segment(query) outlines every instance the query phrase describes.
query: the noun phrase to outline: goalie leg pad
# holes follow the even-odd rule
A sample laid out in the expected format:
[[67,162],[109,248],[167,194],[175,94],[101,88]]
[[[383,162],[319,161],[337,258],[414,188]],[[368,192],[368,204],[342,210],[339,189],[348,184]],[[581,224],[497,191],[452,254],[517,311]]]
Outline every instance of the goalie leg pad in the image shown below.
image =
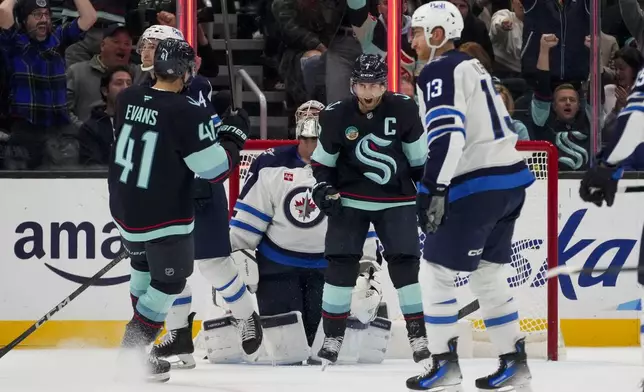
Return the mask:
[[386,355],[387,348],[391,337],[392,322],[384,318],[378,317],[369,324],[367,329],[362,332],[363,336],[358,357],[358,363],[364,363],[377,364],[382,363]]
[[192,295],[190,284],[186,284],[183,291],[178,295],[169,311],[165,321],[165,327],[169,331],[188,327],[188,317],[191,311]]
[[261,317],[261,321],[263,329],[265,346],[269,358],[273,364],[279,365],[300,363],[307,360],[310,355],[310,350],[305,332],[301,313],[298,311],[293,311],[288,313],[272,316],[265,316]]
[[199,268],[202,274],[215,288],[221,295],[235,318],[240,319],[248,319],[254,311],[252,299],[247,290],[246,285],[239,273],[231,257],[216,258],[199,260]]
[[479,300],[485,325],[492,343],[500,350],[500,354],[512,353],[516,351],[515,345],[518,340],[523,337],[520,328],[517,302],[512,298],[509,287],[503,272],[504,264],[493,263],[482,260],[478,269],[470,275],[470,287],[473,293]]
[[204,321],[202,325],[202,331],[201,335],[207,351],[208,361],[215,364],[220,363],[242,363],[244,358],[239,337],[239,333],[234,324],[234,318],[230,315],[222,317]]
[[440,265],[428,262],[421,271],[421,280],[425,289],[423,291],[423,300],[427,337],[429,342],[428,347],[431,353],[438,354],[449,352],[448,342],[451,339],[458,336],[458,326],[457,326],[459,306],[456,296],[456,290],[454,286],[454,280],[458,272]]

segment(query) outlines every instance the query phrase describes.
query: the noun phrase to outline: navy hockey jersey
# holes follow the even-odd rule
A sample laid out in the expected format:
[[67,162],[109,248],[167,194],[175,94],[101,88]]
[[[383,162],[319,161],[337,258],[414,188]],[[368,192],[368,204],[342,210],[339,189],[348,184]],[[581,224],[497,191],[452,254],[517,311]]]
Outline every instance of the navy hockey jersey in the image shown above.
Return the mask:
[[111,213],[123,238],[133,242],[141,242],[171,235],[189,234],[194,228],[193,185],[195,173],[203,178],[214,180],[226,177],[239,157],[231,157],[226,149],[216,142],[216,129],[222,122],[212,118],[212,111],[199,105],[187,96],[143,86],[134,86],[125,90],[119,95],[115,119],[116,141],[111,154],[108,179],[109,184]]
[[512,130],[511,119],[500,96],[495,90],[491,77],[479,61],[462,52],[452,50],[434,59],[423,68],[417,80],[417,92],[421,115],[426,129],[429,151],[422,183],[426,190],[434,189],[438,186],[449,186],[448,199],[454,201],[478,192],[526,187],[534,181],[534,176],[527,167],[522,156],[515,148],[517,136]]
[[[235,207],[234,215],[230,223],[230,237],[233,251],[243,249],[256,250],[266,258],[276,263],[295,267],[314,268],[322,268],[327,266],[327,262],[324,258],[324,240],[327,227],[327,219],[315,204],[310,191],[315,183],[311,167],[299,158],[296,145],[269,149],[255,159],[250,168],[240,195]],[[371,230],[364,251],[366,257],[375,260],[376,248],[375,233]]]
[[342,206],[371,211],[406,205],[413,205],[415,201],[416,189],[414,182],[420,180],[427,155],[427,146],[426,135],[418,115],[418,109],[415,101],[406,95],[386,92],[383,96],[380,104],[372,111],[365,114],[360,111],[355,97],[330,104],[321,112],[319,117],[320,133],[319,142],[312,156],[314,174],[317,181],[332,184],[340,191]]
[[600,158],[610,165],[617,165],[633,155],[633,154],[644,141],[644,68],[638,74],[630,95],[627,100],[627,104],[618,115],[616,127],[616,133],[617,137],[601,154]]

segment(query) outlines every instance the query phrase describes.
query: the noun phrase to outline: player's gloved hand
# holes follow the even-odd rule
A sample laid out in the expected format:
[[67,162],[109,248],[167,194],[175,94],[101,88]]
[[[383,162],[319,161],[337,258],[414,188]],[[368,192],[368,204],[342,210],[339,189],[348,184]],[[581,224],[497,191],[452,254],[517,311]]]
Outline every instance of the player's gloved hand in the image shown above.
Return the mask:
[[430,192],[426,187],[421,184],[418,188],[416,202],[418,221],[419,226],[423,231],[425,233],[434,233],[446,217],[447,207],[447,188],[443,186],[438,186]]
[[231,141],[241,150],[249,136],[250,128],[250,122],[248,114],[243,108],[237,108],[234,114],[229,108],[222,118],[222,124],[217,129],[217,136],[220,142],[223,141]]
[[325,215],[330,216],[336,215],[340,213],[342,208],[339,191],[331,185],[325,182],[321,182],[314,185],[312,192],[313,199],[316,204]]
[[612,206],[614,202],[617,189],[618,182],[623,170],[608,166],[598,165],[587,170],[582,179],[579,192],[581,199],[587,202],[591,202],[600,207],[605,200],[608,207]]

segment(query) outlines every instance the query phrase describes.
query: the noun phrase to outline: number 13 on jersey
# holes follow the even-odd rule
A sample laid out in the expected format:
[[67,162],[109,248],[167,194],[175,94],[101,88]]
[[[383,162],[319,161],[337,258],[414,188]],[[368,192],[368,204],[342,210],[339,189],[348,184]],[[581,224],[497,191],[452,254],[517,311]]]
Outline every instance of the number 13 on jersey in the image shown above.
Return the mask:
[[[124,168],[119,179],[122,183],[127,184],[129,178],[129,174],[136,169],[138,170],[137,187],[143,189],[147,189],[149,182],[156,144],[158,139],[158,133],[152,130],[147,131],[142,134],[140,140],[135,140],[131,135],[133,126],[129,124],[124,124],[122,128],[118,139],[116,143],[115,154],[115,163]],[[141,141],[143,144],[143,148],[140,160],[136,168],[133,159],[135,145]]]

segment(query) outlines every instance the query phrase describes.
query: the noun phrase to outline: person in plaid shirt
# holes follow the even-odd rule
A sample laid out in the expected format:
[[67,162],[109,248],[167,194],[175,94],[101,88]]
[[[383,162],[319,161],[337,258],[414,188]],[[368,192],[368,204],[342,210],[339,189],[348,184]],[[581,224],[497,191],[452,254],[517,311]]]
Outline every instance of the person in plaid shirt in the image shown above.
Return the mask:
[[5,169],[32,169],[44,166],[58,166],[69,163],[78,155],[78,143],[68,136],[75,134],[75,128],[71,125],[66,104],[66,86],[64,49],[82,38],[84,32],[91,28],[96,20],[96,13],[89,0],[75,0],[80,17],[68,24],[53,29],[51,22],[50,0],[21,0],[18,5],[15,0],[5,0],[0,3],[0,54],[8,70],[10,131],[9,150],[16,153],[5,157]]

